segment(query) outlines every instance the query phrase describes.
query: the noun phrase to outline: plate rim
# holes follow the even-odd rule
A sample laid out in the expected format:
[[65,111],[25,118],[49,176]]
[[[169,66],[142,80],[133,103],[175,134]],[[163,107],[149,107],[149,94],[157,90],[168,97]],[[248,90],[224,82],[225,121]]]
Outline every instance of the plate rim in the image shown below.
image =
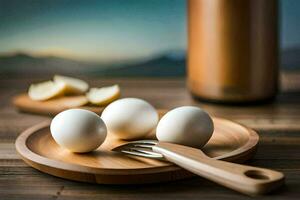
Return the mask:
[[[130,175],[147,174],[177,171],[182,169],[177,166],[172,164],[164,166],[160,166],[139,168],[126,169],[110,168],[100,168],[82,165],[74,163],[69,163],[41,156],[33,151],[28,147],[27,142],[31,135],[35,134],[36,132],[49,127],[52,120],[46,120],[27,129],[20,134],[16,140],[15,145],[16,149],[18,153],[25,162],[31,166],[39,170],[43,171],[40,166],[53,168],[54,169],[62,170],[70,172],[103,175]],[[219,156],[213,158],[217,159],[235,162],[235,158],[245,154],[246,155],[251,154],[251,152],[256,150],[257,145],[259,141],[259,136],[256,131],[238,123],[231,120],[226,119],[212,116],[213,120],[217,120],[226,121],[240,126],[247,130],[248,135],[249,134],[248,141],[242,146],[226,154]],[[44,172],[48,173],[47,171]]]

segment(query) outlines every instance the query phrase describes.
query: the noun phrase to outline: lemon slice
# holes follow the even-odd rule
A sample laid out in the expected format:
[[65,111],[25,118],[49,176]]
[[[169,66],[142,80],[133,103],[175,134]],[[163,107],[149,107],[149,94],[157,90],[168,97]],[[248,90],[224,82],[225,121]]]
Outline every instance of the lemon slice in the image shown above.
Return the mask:
[[55,83],[61,83],[65,84],[65,89],[64,93],[67,94],[82,94],[86,92],[88,90],[89,86],[85,81],[78,79],[70,77],[58,75],[55,75],[53,79]]
[[108,104],[119,98],[120,94],[120,88],[118,85],[115,85],[106,87],[98,88],[91,88],[90,90],[86,95],[90,103],[97,105],[103,106]]
[[47,82],[43,82],[35,84],[30,85],[28,93],[29,97],[33,100],[41,101],[53,98],[64,94],[65,88],[66,88],[64,83],[58,83],[51,81],[45,81]]

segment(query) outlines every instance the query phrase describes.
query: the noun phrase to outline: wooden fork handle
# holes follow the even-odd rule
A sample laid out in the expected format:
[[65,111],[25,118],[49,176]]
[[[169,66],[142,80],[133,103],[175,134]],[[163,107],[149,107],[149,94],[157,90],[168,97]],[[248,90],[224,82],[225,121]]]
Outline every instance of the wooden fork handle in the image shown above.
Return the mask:
[[165,159],[189,171],[207,179],[229,188],[245,194],[252,195],[257,195],[266,193],[277,188],[284,183],[284,175],[280,172],[268,169],[232,163],[224,161],[213,159],[205,155],[201,150],[193,148],[175,144],[159,142],[156,146],[153,147],[153,151],[159,153],[163,155]]

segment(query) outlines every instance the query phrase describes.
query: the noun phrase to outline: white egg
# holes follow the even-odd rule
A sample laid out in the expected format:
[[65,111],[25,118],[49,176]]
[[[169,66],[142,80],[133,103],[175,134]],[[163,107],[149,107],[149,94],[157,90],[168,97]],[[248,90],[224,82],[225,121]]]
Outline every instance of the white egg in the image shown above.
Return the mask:
[[115,101],[107,106],[102,113],[101,117],[105,123],[108,129],[109,134],[112,134],[116,136],[120,139],[128,140],[139,139],[146,135],[155,128],[158,122],[158,114],[154,107],[147,102],[141,99],[135,98],[126,98]]
[[61,146],[66,148],[71,151],[80,153],[87,152],[97,149],[101,145],[105,139],[107,134],[106,126],[103,121],[98,115],[93,112],[87,110],[79,109],[70,109],[60,113],[54,117],[51,123],[50,129],[52,136],[57,143]]
[[174,143],[194,147],[200,148],[206,144],[211,137],[214,129],[213,122],[210,116],[203,110],[197,107],[189,106],[182,106],[184,107],[179,107],[170,111],[164,115],[158,123],[156,131],[156,135],[159,141]]

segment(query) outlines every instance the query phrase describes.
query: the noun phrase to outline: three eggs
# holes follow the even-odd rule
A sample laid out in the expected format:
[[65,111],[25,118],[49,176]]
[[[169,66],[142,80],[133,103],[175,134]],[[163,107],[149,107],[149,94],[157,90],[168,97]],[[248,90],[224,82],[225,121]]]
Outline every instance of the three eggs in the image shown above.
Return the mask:
[[106,107],[102,113],[101,117],[90,111],[79,109],[71,109],[61,112],[53,118],[50,128],[51,133],[55,141],[61,146],[73,152],[83,153],[95,150],[103,143],[108,133],[119,139],[128,140],[135,140],[143,138],[156,128],[156,136],[159,141],[174,143],[200,148],[205,145],[212,135],[214,129],[213,122],[209,115],[203,110],[197,107],[189,106],[185,106],[173,109],[167,113],[159,120],[159,116],[155,108],[150,104],[142,99],[134,98],[125,98],[113,102]]

